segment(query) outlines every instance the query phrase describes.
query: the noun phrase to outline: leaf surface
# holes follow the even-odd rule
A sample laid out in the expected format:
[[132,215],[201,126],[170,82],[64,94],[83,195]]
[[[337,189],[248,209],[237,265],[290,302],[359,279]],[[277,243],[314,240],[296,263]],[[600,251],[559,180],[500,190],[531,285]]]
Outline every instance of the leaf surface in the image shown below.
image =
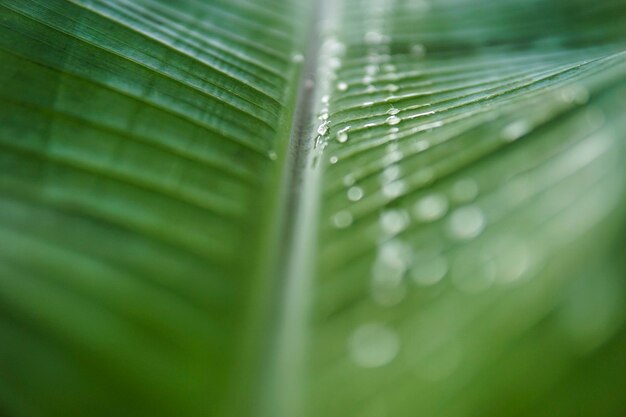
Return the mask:
[[624,249],[626,93],[626,6],[610,1],[407,1],[344,0],[336,2],[217,0],[1,0],[0,5],[0,357],[0,414],[10,416],[240,416],[518,416],[621,415],[624,403]]

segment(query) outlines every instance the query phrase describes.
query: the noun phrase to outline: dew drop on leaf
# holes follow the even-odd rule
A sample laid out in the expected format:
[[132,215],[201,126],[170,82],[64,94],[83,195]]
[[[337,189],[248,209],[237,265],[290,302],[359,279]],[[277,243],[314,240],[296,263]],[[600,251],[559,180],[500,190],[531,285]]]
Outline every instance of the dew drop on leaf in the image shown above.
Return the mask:
[[426,53],[426,49],[424,45],[420,44],[415,44],[411,46],[411,52],[413,56],[422,58]]
[[414,146],[413,146],[415,150],[416,150],[419,152],[423,151],[429,148],[429,144],[428,141],[424,140],[420,140],[420,141],[415,142]]
[[372,282],[371,287],[371,295],[374,302],[383,307],[392,307],[398,305],[404,298],[407,292],[405,283],[401,282],[397,285],[385,285],[384,283],[376,282]]
[[343,210],[343,211],[338,212],[332,216],[332,223],[334,227],[341,229],[349,227],[353,221],[353,217],[351,213],[347,211]]
[[383,184],[391,182],[399,178],[399,177],[401,173],[400,167],[397,165],[390,165],[384,169],[380,176],[381,181]]
[[368,44],[373,45],[382,43],[384,39],[384,36],[378,32],[372,31],[370,31],[366,33],[364,37],[364,41]]
[[426,257],[416,260],[415,264],[411,270],[411,277],[416,284],[427,286],[433,285],[442,280],[448,272],[448,260],[442,255],[434,255],[436,256]]
[[389,125],[396,125],[400,123],[401,121],[401,119],[395,115],[391,115],[393,116],[389,116],[386,120],[386,123]]
[[589,99],[589,92],[586,87],[579,85],[572,85],[562,89],[560,93],[560,98],[565,102],[570,103],[574,103],[580,105],[587,103]]
[[374,81],[374,77],[370,75],[367,75],[363,77],[362,82],[364,84],[370,84]]
[[507,141],[514,141],[518,139],[528,133],[531,129],[531,125],[527,121],[523,120],[519,120],[509,124],[502,129],[501,136]]
[[417,218],[423,221],[428,222],[434,221],[439,219],[445,215],[448,209],[448,202],[445,196],[438,194],[431,194],[420,199],[415,205],[414,212]]
[[[326,120],[318,127],[317,132],[319,135],[323,136],[327,133],[328,129],[328,123]],[[321,117],[324,115],[320,116]]]
[[350,126],[348,126],[338,131],[336,138],[339,143],[346,143],[348,140],[348,133],[347,133],[350,128]]
[[367,65],[365,68],[365,70],[366,74],[370,75],[374,75],[378,73],[379,71],[379,67],[376,65]]
[[387,90],[391,92],[395,92],[399,90],[399,87],[395,84],[388,84],[386,88],[387,88]]
[[363,197],[364,193],[362,188],[357,186],[352,186],[354,187],[349,188],[347,192],[347,196],[349,200],[355,202],[361,200]]
[[392,151],[384,156],[382,161],[384,165],[390,165],[395,163],[401,160],[404,155],[401,151]]
[[469,178],[465,178],[456,182],[453,186],[451,192],[454,199],[458,202],[469,202],[475,199],[478,194],[478,186],[475,180]]
[[382,192],[384,196],[390,199],[393,199],[400,196],[404,191],[406,187],[404,181],[395,181],[385,184],[382,188]]
[[457,239],[471,239],[479,235],[484,229],[486,223],[482,210],[476,206],[465,206],[456,210],[451,214],[448,225],[450,234]]
[[379,248],[378,255],[372,267],[372,278],[370,286],[372,299],[378,304],[385,307],[390,307],[396,305],[401,302],[406,293],[406,286],[403,281],[403,278],[411,260],[411,250],[404,242],[398,239],[392,239],[382,244]]
[[346,174],[343,178],[343,184],[347,187],[351,186],[355,183],[356,179],[354,175],[352,174]]
[[383,232],[389,235],[394,235],[399,233],[407,227],[409,223],[409,218],[407,214],[404,210],[397,209],[394,209],[383,212],[380,217],[380,225]]
[[400,343],[396,332],[389,327],[381,323],[367,323],[359,326],[354,330],[350,336],[348,343],[348,354],[352,361],[358,366],[366,368],[374,368],[386,365],[392,361],[398,354]]

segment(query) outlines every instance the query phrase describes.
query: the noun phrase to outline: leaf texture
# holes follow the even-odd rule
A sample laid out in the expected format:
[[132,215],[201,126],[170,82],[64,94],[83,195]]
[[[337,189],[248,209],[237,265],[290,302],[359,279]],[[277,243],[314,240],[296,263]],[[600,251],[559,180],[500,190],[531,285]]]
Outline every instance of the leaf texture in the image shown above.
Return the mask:
[[0,102],[0,195],[0,270],[0,414],[15,416],[203,416],[220,414],[237,360],[232,357],[238,346],[255,261],[239,262],[244,253],[256,251],[262,241],[260,221],[278,147],[285,142],[278,133],[289,123],[298,67],[292,62],[303,34],[296,23],[300,12],[289,2],[203,1],[127,1],[3,0],[0,4]]
[[625,285],[624,241],[626,124],[626,6],[614,1],[331,0],[316,2],[293,0],[0,0],[0,389],[0,415],[13,417],[208,416],[223,417],[550,416],[595,415],[620,417],[624,411]]
[[[618,416],[625,407],[619,391],[625,379],[610,367],[623,369],[624,277],[623,249],[624,177],[624,114],[626,103],[625,9],[616,3],[556,2],[390,2],[346,1],[335,9],[336,21],[330,38],[342,65],[334,72],[328,107],[320,105],[321,118],[330,120],[327,136],[317,139],[323,146],[318,261],[313,312],[309,415],[410,416],[486,416],[573,415],[577,412]],[[588,392],[583,400],[573,393],[594,389],[608,392]]]

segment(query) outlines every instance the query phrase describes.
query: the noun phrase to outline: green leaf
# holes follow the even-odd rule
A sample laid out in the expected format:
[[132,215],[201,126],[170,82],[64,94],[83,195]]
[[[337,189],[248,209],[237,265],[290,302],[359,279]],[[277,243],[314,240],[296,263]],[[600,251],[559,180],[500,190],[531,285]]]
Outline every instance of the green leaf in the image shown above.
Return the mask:
[[301,0],[1,0],[0,9],[0,414],[13,417],[208,416],[224,417],[393,416],[620,416],[626,406],[625,321],[626,101],[626,6],[613,1],[359,0],[308,2]]

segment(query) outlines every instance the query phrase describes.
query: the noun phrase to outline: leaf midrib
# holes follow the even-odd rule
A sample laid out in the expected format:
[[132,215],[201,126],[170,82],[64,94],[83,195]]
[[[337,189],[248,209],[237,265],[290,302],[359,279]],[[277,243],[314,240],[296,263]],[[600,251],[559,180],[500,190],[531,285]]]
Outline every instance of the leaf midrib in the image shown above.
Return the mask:
[[304,34],[307,44],[303,52],[304,60],[293,81],[285,114],[278,129],[276,172],[270,184],[263,228],[253,274],[255,284],[247,301],[247,311],[243,322],[247,329],[241,342],[241,362],[234,378],[226,415],[234,417],[292,417],[301,413],[304,397],[304,356],[307,340],[307,327],[311,298],[310,281],[315,274],[314,255],[318,216],[317,212],[321,195],[319,191],[321,170],[314,162],[321,154],[321,149],[315,147],[316,116],[325,80],[320,77],[320,68],[324,67],[322,60],[322,43],[325,35],[322,26],[331,16],[332,0],[322,0],[309,7],[310,20]]

